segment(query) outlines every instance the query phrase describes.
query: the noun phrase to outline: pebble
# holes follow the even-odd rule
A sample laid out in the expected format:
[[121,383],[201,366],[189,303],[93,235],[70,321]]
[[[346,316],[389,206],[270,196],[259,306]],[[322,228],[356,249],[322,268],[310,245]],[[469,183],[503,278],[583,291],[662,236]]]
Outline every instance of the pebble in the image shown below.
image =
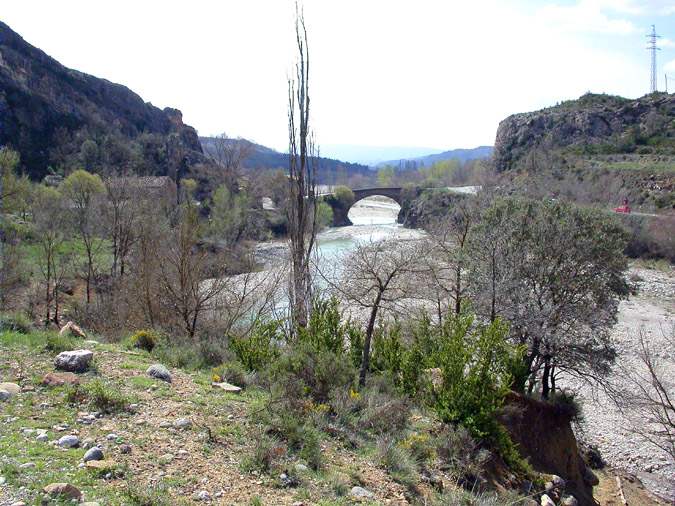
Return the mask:
[[57,443],[59,447],[66,448],[71,448],[76,447],[80,444],[79,438],[75,435],[67,435],[60,438]]
[[21,469],[31,469],[36,467],[36,464],[33,462],[29,462],[22,464],[18,467]]
[[153,364],[146,370],[146,374],[154,378],[159,379],[163,381],[171,383],[172,379],[171,375],[168,369],[164,365],[160,364]]
[[115,440],[119,437],[118,435],[114,433],[111,433],[106,436],[107,441],[108,440],[111,441]]
[[119,447],[120,453],[125,454],[130,454],[132,450],[131,446],[128,444],[121,444]]

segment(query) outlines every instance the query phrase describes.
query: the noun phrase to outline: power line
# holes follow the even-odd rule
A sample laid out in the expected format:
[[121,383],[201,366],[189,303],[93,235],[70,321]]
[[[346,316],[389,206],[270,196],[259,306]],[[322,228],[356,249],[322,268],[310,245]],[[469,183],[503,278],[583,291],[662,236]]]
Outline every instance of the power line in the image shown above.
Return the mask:
[[657,39],[662,37],[656,34],[655,25],[651,25],[652,29],[651,33],[645,36],[648,38],[648,43],[647,50],[651,51],[651,72],[650,93],[655,93],[657,90],[657,79],[656,74],[657,70],[656,57],[657,51],[661,49],[657,47]]

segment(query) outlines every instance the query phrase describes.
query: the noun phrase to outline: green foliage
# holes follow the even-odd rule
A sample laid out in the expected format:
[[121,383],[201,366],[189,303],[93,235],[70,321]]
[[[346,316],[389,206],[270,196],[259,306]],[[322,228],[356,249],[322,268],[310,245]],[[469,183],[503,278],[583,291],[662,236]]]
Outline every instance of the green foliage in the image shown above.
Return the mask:
[[327,203],[323,201],[319,201],[318,204],[316,218],[317,229],[321,230],[331,226],[333,223],[333,210],[331,206]]
[[74,385],[68,389],[66,397],[67,401],[72,404],[81,404],[86,403],[92,409],[105,413],[112,414],[121,412],[127,409],[131,402],[129,398],[122,394],[119,387],[106,383],[99,379],[95,379],[83,385]]
[[225,381],[240,387],[245,387],[248,381],[247,372],[243,365],[237,361],[228,361],[218,366],[213,369],[213,376],[216,381]]
[[388,187],[392,185],[395,172],[394,167],[388,165],[378,169],[377,176],[377,183],[379,187]]
[[47,335],[46,350],[57,354],[65,351],[69,351],[77,349],[81,340],[69,333],[62,335],[55,333],[50,333]]
[[230,344],[230,349],[234,352],[238,359],[248,371],[261,371],[274,361],[280,355],[279,343],[283,341],[284,337],[283,333],[282,322],[275,320],[268,321],[256,321],[248,336],[244,337],[232,337]]
[[71,173],[63,182],[61,187],[64,194],[74,202],[79,207],[83,208],[88,206],[91,202],[95,195],[105,193],[105,187],[100,177],[96,174],[92,174],[82,169],[78,169]]
[[175,504],[168,494],[167,487],[162,484],[154,485],[142,484],[135,482],[127,482],[127,486],[124,492],[125,498],[124,504],[131,506],[170,506]]
[[209,369],[222,363],[228,357],[224,342],[217,340],[204,339],[196,341],[170,341],[163,339],[153,349],[152,356],[156,357],[158,361],[168,366],[189,370],[200,370]]
[[145,329],[134,332],[129,338],[129,345],[134,348],[142,349],[148,352],[152,352],[155,347],[159,342],[161,338],[159,333],[151,329]]
[[32,321],[23,313],[15,312],[13,313],[0,313],[0,332],[15,332],[23,334],[29,334],[33,329]]
[[459,423],[466,427],[475,438],[491,440],[501,429],[496,420],[496,412],[501,407],[512,380],[508,366],[515,351],[507,342],[508,326],[497,320],[488,325],[475,324],[473,315],[461,314],[455,317],[450,317],[437,329],[440,348],[434,359],[442,375],[442,383],[434,393],[433,406],[440,418],[447,423]]
[[354,201],[355,197],[353,191],[348,186],[340,185],[335,188],[333,192],[334,196],[343,208],[350,207]]
[[248,194],[241,192],[233,194],[226,184],[222,184],[213,192],[210,208],[210,217],[209,232],[215,237],[222,238],[230,242],[236,242],[241,238],[245,231],[247,224],[248,211],[251,207]]

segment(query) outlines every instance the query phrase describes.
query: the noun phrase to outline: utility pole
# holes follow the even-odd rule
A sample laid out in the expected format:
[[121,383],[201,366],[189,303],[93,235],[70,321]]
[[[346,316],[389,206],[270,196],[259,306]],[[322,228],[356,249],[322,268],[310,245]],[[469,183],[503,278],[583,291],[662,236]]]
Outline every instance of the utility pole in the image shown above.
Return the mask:
[[650,34],[646,35],[648,39],[648,43],[647,50],[651,51],[651,70],[650,75],[651,79],[650,86],[650,93],[655,93],[657,90],[657,70],[656,55],[658,50],[661,50],[657,46],[657,39],[662,37],[656,34],[655,25],[651,25],[652,30]]

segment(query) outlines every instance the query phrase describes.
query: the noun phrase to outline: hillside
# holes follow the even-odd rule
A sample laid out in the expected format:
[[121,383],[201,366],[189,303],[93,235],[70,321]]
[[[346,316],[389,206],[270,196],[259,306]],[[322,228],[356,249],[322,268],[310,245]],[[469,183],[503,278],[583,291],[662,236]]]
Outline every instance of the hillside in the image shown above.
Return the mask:
[[[243,162],[243,167],[251,169],[288,169],[288,155],[262,145],[254,143],[245,139],[227,139],[227,143],[238,143],[246,145],[248,155]],[[324,157],[320,157],[318,177],[320,183],[327,184],[332,184],[354,175],[361,175],[368,177],[373,175],[372,171],[365,165],[347,162]],[[206,154],[214,154],[214,137],[199,137],[203,149]]]
[[398,160],[392,160],[379,163],[378,166],[388,165],[409,167],[428,166],[436,162],[447,160],[457,160],[461,162],[465,162],[471,160],[486,158],[490,157],[493,151],[492,146],[479,146],[479,147],[467,149],[456,149],[445,151],[440,153]]
[[582,204],[616,208],[626,199],[634,210],[646,212],[667,212],[675,207],[675,95],[659,93],[632,100],[608,95],[586,94],[580,98],[538,111],[512,115],[501,122],[497,131],[493,159],[496,170],[502,175],[502,185],[509,193],[524,193],[538,197],[560,196]]
[[614,96],[594,94],[589,93],[576,100],[564,102],[556,106],[533,112],[512,115],[501,122],[496,135],[494,157],[497,170],[502,171],[517,167],[527,154],[538,149],[551,150],[563,150],[564,153],[582,155],[636,154],[644,156],[675,155],[675,95],[659,93],[632,100]]
[[31,45],[0,21],[0,145],[8,145],[20,153],[23,166],[32,178],[39,179],[48,173],[49,167],[56,169],[78,165],[94,171],[101,171],[111,167],[129,169],[145,174],[165,174],[172,158],[181,159],[181,163],[189,165],[204,160],[196,131],[183,123],[180,111],[169,108],[162,110],[145,101],[126,87],[65,67],[39,49]]

